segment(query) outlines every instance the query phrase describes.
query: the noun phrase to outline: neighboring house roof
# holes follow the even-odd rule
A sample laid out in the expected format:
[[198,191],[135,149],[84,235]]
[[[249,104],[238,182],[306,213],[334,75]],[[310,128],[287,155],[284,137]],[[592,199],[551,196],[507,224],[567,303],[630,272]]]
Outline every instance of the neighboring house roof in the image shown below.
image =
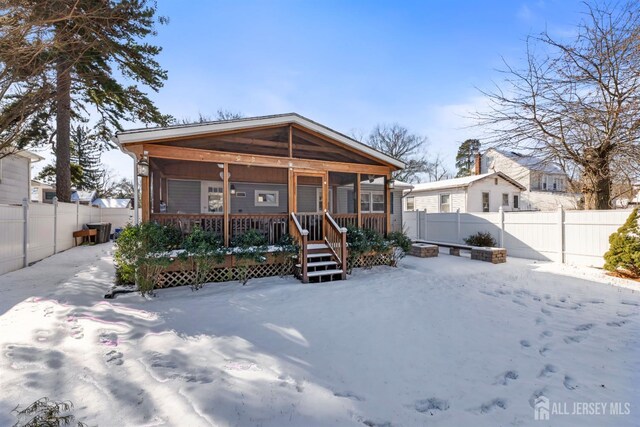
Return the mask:
[[[394,180],[394,189],[411,189],[415,186],[412,184],[397,180]],[[384,177],[379,177],[372,180],[374,181],[369,184],[376,185],[384,185]]]
[[49,184],[39,181],[35,180],[31,180],[31,186],[33,187],[37,187],[45,189],[54,189],[55,187],[53,185]]
[[71,201],[74,202],[78,201],[81,202],[91,202],[96,199],[96,194],[97,194],[96,190],[89,191],[73,190],[71,196]]
[[124,145],[133,143],[150,142],[160,139],[187,137],[225,131],[249,129],[255,127],[281,125],[293,123],[309,129],[369,155],[385,163],[401,168],[405,167],[404,162],[387,155],[332,129],[311,120],[296,113],[286,113],[277,115],[263,116],[238,119],[162,127],[134,129],[116,133],[116,142]]
[[413,187],[413,192],[437,190],[451,188],[462,188],[467,187],[475,182],[489,178],[498,177],[502,178],[523,191],[527,189],[522,185],[502,172],[493,172],[477,175],[472,175],[465,177],[457,178],[426,183],[416,184]]
[[98,198],[93,201],[91,205],[97,206],[103,208],[127,208],[131,207],[131,199],[126,199],[104,198]]
[[25,150],[21,150],[10,154],[13,155],[18,156],[29,159],[32,162],[37,162],[45,159],[41,156],[35,153]]
[[542,160],[533,156],[528,156],[514,151],[510,151],[493,148],[486,151],[493,150],[516,162],[520,165],[528,169],[543,172],[550,174],[565,174],[558,166],[550,162]]

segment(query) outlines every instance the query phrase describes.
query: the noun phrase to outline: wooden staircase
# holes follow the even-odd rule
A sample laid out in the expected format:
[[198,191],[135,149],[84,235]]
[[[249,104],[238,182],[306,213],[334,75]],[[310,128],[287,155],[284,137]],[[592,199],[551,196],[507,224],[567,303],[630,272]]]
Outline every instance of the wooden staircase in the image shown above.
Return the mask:
[[302,228],[295,213],[291,213],[292,219],[295,225],[293,234],[301,248],[296,260],[294,274],[304,283],[316,283],[346,279],[347,262],[346,241],[346,229],[339,227],[329,213],[325,213],[327,225],[323,242],[308,242],[308,231]]

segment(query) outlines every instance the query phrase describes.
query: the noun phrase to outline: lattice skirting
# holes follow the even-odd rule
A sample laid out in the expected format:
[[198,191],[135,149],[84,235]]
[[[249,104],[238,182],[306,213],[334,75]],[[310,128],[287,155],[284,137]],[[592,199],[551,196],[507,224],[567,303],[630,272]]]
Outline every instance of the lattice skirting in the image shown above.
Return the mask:
[[[275,276],[286,276],[294,274],[294,267],[292,263],[273,263],[248,266],[248,278],[255,278]],[[195,284],[196,273],[192,270],[179,270],[175,271],[166,271],[161,274],[155,288],[166,288],[170,287],[191,285]],[[392,260],[390,253],[380,253],[378,254],[366,254],[349,261],[349,268],[368,268],[380,265],[390,265]],[[212,269],[204,283],[233,281],[237,281],[241,280],[242,270],[238,267],[224,267]]]

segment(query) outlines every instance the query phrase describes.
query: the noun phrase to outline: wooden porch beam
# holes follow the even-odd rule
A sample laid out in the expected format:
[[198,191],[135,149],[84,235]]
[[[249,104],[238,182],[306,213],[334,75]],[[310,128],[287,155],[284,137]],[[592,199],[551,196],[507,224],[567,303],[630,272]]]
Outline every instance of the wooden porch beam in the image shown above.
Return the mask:
[[229,223],[230,201],[229,193],[230,189],[229,184],[229,167],[228,163],[224,163],[223,168],[223,233],[224,245],[228,247],[229,245]]
[[370,174],[387,175],[391,169],[387,166],[366,165],[340,162],[300,159],[291,159],[273,156],[232,153],[177,147],[154,145],[145,146],[146,151],[148,151],[150,157],[155,157],[167,159],[207,162],[239,164],[286,168],[307,169],[319,171],[350,172],[354,172]]
[[357,227],[362,229],[362,218],[360,198],[361,198],[361,174],[357,172],[356,176],[355,195],[356,200],[354,202],[357,214]]
[[288,130],[288,144],[289,154],[289,158],[293,158],[293,129],[291,125],[289,125]]
[[384,180],[385,202],[386,220],[386,224],[385,235],[391,232],[391,199],[392,195],[388,184],[391,178],[391,174],[386,174]]

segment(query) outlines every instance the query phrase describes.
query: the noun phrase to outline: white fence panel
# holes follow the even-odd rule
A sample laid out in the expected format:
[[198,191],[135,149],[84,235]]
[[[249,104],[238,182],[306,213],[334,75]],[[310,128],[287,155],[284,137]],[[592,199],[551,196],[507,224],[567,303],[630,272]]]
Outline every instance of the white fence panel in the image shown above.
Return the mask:
[[20,268],[24,265],[23,248],[24,225],[23,214],[23,206],[0,205],[0,275]]
[[30,204],[28,208],[28,262],[37,261],[54,254],[54,208],[53,204]]
[[134,211],[132,209],[124,208],[111,208],[107,209],[102,209],[101,212],[102,222],[112,223],[111,230],[112,234],[116,228],[124,228],[128,224],[133,224],[133,215]]
[[74,246],[73,232],[79,230],[82,226],[78,224],[77,209],[77,205],[70,203],[58,203],[57,212],[57,227],[56,238],[57,242],[56,249],[58,251],[66,250]]
[[403,214],[403,228],[406,233],[410,238],[414,240],[419,239],[419,228],[418,223],[421,212],[417,211],[404,211]]
[[565,211],[560,210],[548,212],[450,213],[403,212],[410,238],[451,243],[461,243],[465,237],[480,232],[489,232],[499,244],[506,248],[510,256],[530,259],[555,261],[578,265],[601,267],[604,263],[603,256],[609,247],[608,237],[624,223],[631,211],[625,210],[597,211]]
[[574,264],[591,265],[600,267],[604,264],[603,255],[609,248],[608,238],[614,232],[625,222],[630,213],[629,211],[567,211],[565,214],[565,262]]
[[561,249],[561,239],[560,216],[558,212],[506,212],[505,216],[504,229],[504,245],[508,250],[508,254],[515,257],[542,260],[562,262]]

